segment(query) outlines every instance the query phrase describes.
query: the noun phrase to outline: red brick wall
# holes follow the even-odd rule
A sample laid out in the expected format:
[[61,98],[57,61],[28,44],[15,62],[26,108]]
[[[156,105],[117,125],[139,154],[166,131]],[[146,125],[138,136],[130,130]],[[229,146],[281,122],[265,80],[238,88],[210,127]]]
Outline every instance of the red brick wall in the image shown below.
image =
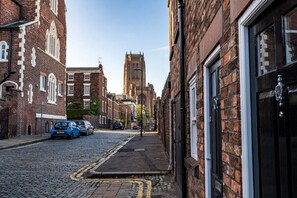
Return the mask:
[[[41,113],[41,108],[43,114],[48,114],[52,115],[65,116],[65,96],[63,92],[62,97],[58,96],[56,104],[50,104],[47,99],[49,87],[46,87],[46,92],[39,91],[40,75],[41,72],[47,75],[47,76],[52,73],[55,75],[57,84],[60,80],[65,86],[66,41],[66,37],[65,8],[64,1],[59,1],[59,17],[53,14],[49,6],[49,1],[40,1],[40,13],[39,23],[35,23],[30,25],[24,24],[24,30],[13,30],[13,46],[8,47],[12,50],[12,59],[11,63],[12,69],[16,74],[11,75],[8,80],[16,82],[20,87],[22,84],[19,82],[21,77],[23,82],[22,93],[17,93],[17,95],[6,104],[11,109],[9,118],[10,118],[11,127],[10,136],[23,135],[29,135],[28,127],[31,126],[31,134],[37,134],[45,131],[45,122],[54,122],[56,119],[48,119],[44,118],[41,124],[41,120],[36,118],[36,113]],[[60,43],[60,61],[53,58],[45,52],[46,30],[49,29],[52,21],[55,21],[56,26]],[[19,14],[19,8],[15,7],[11,2],[12,1],[1,1],[1,22],[12,22],[18,20]],[[38,19],[36,13],[36,0],[24,0],[20,2],[24,8],[23,12],[25,19],[29,22]],[[33,88],[33,100],[32,104],[28,104],[28,90],[30,83]],[[31,59],[31,55],[33,46],[35,48],[36,54],[36,66],[32,68]],[[7,72],[7,63],[0,63],[1,67],[5,68],[0,71],[0,80],[3,76],[3,73]],[[9,35],[7,31],[2,31],[1,34],[6,41],[10,45],[9,40]],[[20,72],[20,66],[17,62],[22,59],[24,68],[22,75]],[[24,56],[20,57],[19,51],[24,50]],[[6,14],[2,15],[2,9],[5,8]],[[24,38],[23,40],[18,37],[22,34],[24,34]],[[19,47],[21,41],[23,42],[24,48]],[[40,108],[43,101],[44,105]]]
[[[205,145],[204,132],[204,95],[203,91],[204,85],[204,79],[203,72],[205,60],[216,46],[220,45],[221,75],[221,82],[220,87],[221,93],[222,141],[223,174],[224,192],[224,197],[242,197],[241,158],[241,134],[240,105],[238,43],[238,25],[236,20],[251,1],[247,0],[242,1],[228,0],[219,1],[215,0],[206,1],[184,0],[185,6],[185,25],[184,29],[185,33],[185,74],[189,74],[188,79],[193,70],[193,62],[196,62],[197,75],[197,137],[198,159],[197,163],[198,169],[198,173],[191,169],[187,169],[187,188],[189,197],[205,197],[205,171],[204,149]],[[178,46],[176,43],[171,49],[172,54],[170,61],[170,75],[171,79],[177,79],[172,82],[171,98],[173,99],[179,92],[179,53]],[[189,109],[188,86],[186,82],[186,104],[187,108],[186,121],[186,133],[187,157],[190,157],[190,146]],[[176,7],[174,19],[178,16]],[[162,100],[166,99],[162,97]]]
[[18,20],[20,16],[20,7],[16,5],[13,1],[9,0],[1,0],[0,3],[0,24],[4,24]]

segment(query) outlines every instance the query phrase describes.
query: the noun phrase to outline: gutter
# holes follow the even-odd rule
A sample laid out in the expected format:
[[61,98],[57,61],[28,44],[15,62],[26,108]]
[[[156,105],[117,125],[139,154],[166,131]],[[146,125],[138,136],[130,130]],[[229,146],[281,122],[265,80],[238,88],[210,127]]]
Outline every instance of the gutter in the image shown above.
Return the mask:
[[181,174],[182,180],[181,188],[182,192],[182,198],[187,197],[187,188],[186,171],[186,167],[184,166],[185,162],[186,152],[185,123],[186,116],[185,95],[185,66],[184,62],[185,52],[185,47],[184,26],[184,4],[183,0],[179,0],[178,3],[178,10],[179,28],[180,38],[179,36],[180,55],[179,53],[180,65],[180,97],[181,95],[180,101],[180,105],[181,125],[181,141],[182,169],[182,176]]

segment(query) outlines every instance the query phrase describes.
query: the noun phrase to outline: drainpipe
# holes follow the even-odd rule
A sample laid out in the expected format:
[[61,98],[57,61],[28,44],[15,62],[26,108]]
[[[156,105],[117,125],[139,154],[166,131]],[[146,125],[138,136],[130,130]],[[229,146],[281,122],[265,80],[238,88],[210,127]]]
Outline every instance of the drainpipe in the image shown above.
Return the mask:
[[186,156],[186,146],[185,141],[186,143],[185,136],[185,115],[186,111],[185,102],[185,71],[184,58],[185,54],[184,53],[185,49],[184,32],[184,4],[183,0],[179,0],[178,3],[178,9],[179,29],[179,33],[180,33],[179,37],[180,55],[179,53],[180,63],[180,104],[181,124],[181,143],[182,163],[182,192],[182,198],[187,197],[187,191],[186,174],[186,170],[184,164],[184,160]]

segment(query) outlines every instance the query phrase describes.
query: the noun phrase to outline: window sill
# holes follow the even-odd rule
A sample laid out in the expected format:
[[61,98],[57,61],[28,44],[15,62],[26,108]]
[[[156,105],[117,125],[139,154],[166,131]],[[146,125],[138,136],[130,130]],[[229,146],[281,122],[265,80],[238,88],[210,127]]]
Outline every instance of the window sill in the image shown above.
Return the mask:
[[0,62],[8,62],[8,60],[4,59],[0,59]]
[[46,92],[46,90],[44,89],[40,89],[41,92]]
[[67,96],[74,96],[74,94],[67,94]]

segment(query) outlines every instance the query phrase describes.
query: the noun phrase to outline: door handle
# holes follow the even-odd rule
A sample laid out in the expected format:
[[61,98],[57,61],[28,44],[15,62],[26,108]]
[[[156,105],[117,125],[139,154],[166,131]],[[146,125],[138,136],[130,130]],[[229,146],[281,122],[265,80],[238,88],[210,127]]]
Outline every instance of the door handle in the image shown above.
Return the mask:
[[[274,93],[276,101],[278,102],[280,108],[281,107],[283,106],[283,101],[284,97],[283,96],[284,88],[284,84],[282,82],[282,75],[279,74],[278,77],[277,81],[278,81],[277,85],[275,87]],[[280,111],[279,113],[279,117],[283,117],[284,114],[283,111]]]

